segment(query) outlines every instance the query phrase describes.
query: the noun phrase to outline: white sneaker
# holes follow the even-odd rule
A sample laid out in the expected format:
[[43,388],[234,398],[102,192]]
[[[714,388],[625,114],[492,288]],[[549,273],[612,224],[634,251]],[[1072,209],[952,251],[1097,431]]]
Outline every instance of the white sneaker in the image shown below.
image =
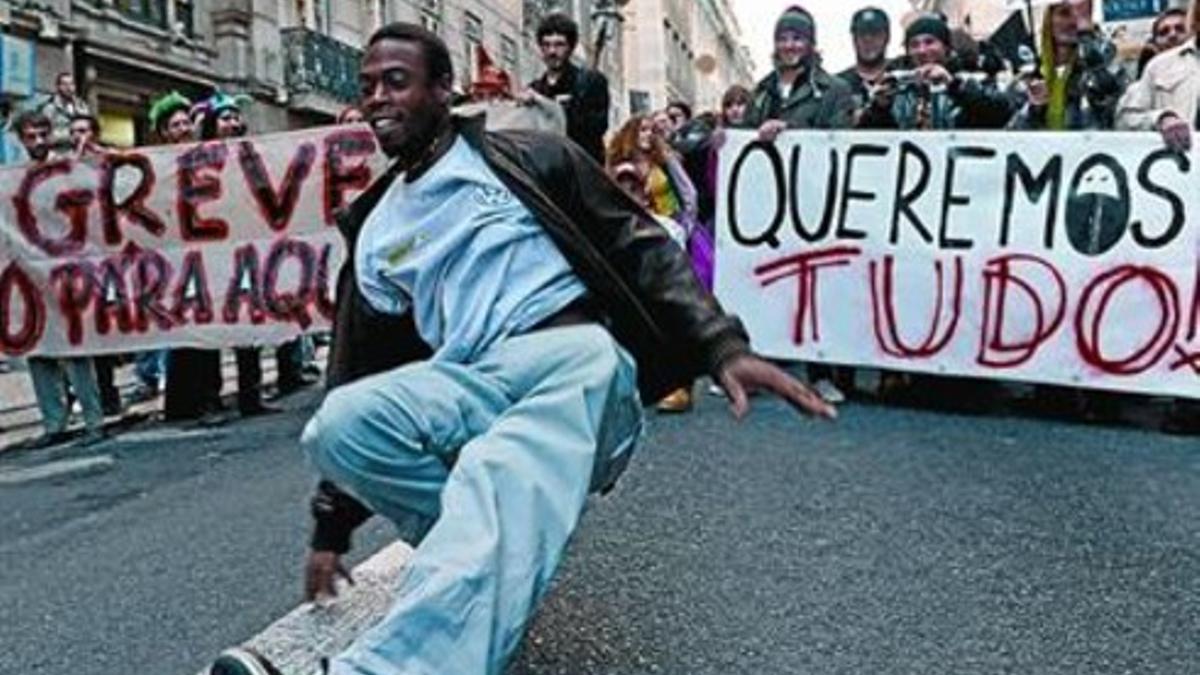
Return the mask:
[[822,379],[815,383],[813,388],[824,401],[831,404],[838,404],[845,401],[845,396],[829,379]]
[[715,383],[711,383],[707,389],[707,393],[711,396],[724,398],[726,395],[724,389],[719,385]]

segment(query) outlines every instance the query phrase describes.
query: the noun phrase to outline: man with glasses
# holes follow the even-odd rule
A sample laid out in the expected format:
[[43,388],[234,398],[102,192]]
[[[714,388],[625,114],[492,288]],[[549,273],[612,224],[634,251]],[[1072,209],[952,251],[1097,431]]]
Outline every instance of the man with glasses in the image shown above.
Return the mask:
[[1186,41],[1189,32],[1187,22],[1187,12],[1181,8],[1172,8],[1164,11],[1157,16],[1152,24],[1151,39],[1145,46],[1139,59],[1138,72],[1139,78],[1144,72],[1146,66],[1153,57],[1159,54],[1182,44]]

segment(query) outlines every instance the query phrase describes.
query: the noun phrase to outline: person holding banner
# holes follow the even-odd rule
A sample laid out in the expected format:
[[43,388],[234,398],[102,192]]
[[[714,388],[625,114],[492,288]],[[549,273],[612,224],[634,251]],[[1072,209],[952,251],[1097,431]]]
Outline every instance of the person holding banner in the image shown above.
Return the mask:
[[[190,112],[193,102],[176,91],[172,91],[153,100],[147,114],[153,142],[169,145],[194,141]],[[132,403],[152,400],[160,395],[167,372],[168,350],[162,349],[155,349],[138,353],[135,359],[135,374],[140,383],[131,398]]]
[[[164,367],[165,375],[164,418],[169,421],[204,419],[215,421],[219,417],[222,406],[220,396],[222,381],[219,351],[191,348],[173,348],[166,354]],[[193,114],[194,103],[177,92],[173,91],[155,100],[149,112],[149,120],[157,138],[164,144],[174,144],[195,141],[195,118]],[[155,353],[148,353],[139,360],[139,372],[144,372],[143,384],[149,389],[148,381],[157,382],[153,374]]]
[[50,121],[52,130],[50,143],[53,150],[65,154],[73,150],[69,130],[71,121],[76,115],[92,113],[89,106],[77,93],[76,82],[72,73],[63,71],[57,74],[55,80],[55,91],[37,109]]
[[[451,117],[452,60],[442,38],[414,24],[394,23],[379,29],[369,40],[360,70],[363,109],[385,153],[396,161],[338,220],[350,253],[339,282],[329,393],[305,429],[300,443],[327,481],[314,507],[319,529],[306,577],[311,594],[330,592],[353,527],[374,511],[415,532],[418,543],[400,579],[389,615],[329,662],[329,675],[390,675],[395,673],[500,674],[552,580],[591,491],[608,490],[626,467],[643,428],[641,405],[708,370],[723,385],[739,418],[749,410],[748,391],[771,391],[805,413],[832,418],[836,411],[805,386],[751,352],[740,324],[700,287],[681,248],[608,178],[585,150],[557,135],[531,131],[485,131],[481,119]],[[208,668],[209,675],[279,674],[266,658],[242,647],[226,651]]]
[[1146,66],[1157,55],[1185,43],[1191,33],[1188,26],[1188,13],[1184,8],[1173,7],[1165,10],[1158,15],[1152,23],[1150,41],[1146,43],[1139,58],[1137,74],[1139,78],[1144,74]]
[[[1148,64],[1141,78],[1128,89],[1118,105],[1117,126],[1122,129],[1158,131],[1169,148],[1181,153],[1192,151],[1194,132],[1200,129],[1200,0],[1193,0],[1189,14],[1191,37],[1184,43],[1159,55]],[[1200,435],[1200,404],[1195,401],[1178,400],[1163,424],[1163,430],[1169,433]]]
[[[31,442],[30,447],[44,447],[63,442],[69,438],[67,427],[70,411],[68,392],[64,387],[64,374],[81,406],[85,424],[85,434],[81,444],[91,445],[104,439],[104,414],[93,359],[89,357],[69,357],[63,358],[29,357],[28,366],[44,429],[44,434]],[[51,150],[52,123],[44,114],[30,111],[19,115],[13,124],[19,138],[32,162],[47,162],[57,158]]]
[[1192,148],[1192,132],[1200,123],[1200,8],[1200,0],[1193,0],[1190,16],[1191,39],[1180,45],[1161,54],[1150,62],[1141,78],[1128,88],[1118,104],[1117,125],[1120,129],[1158,131],[1169,146],[1184,153]]
[[[1020,105],[1008,127],[1015,130],[1092,131],[1113,129],[1116,105],[1127,84],[1123,69],[1115,62],[1116,46],[1093,25],[1091,0],[1065,0],[1047,5],[1042,21],[1040,43],[1040,67],[1030,80],[1013,84],[1013,92]],[[1044,384],[1035,386],[1034,401],[1039,410],[1079,416],[1092,421],[1116,421],[1120,418],[1121,399],[1117,394]]]
[[881,9],[873,7],[867,7],[857,10],[852,17],[850,31],[855,51],[856,64],[837,74],[839,78],[850,84],[855,100],[853,125],[857,125],[857,119],[870,99],[872,89],[879,83],[886,72],[888,46],[891,36],[891,23],[887,14]]
[[1091,1],[1072,0],[1049,4],[1044,14],[1041,34],[1040,67],[1034,78],[1014,88],[1014,92],[1023,102],[1010,123],[1009,128],[1021,130],[1103,130],[1113,128],[1117,103],[1126,86],[1124,71],[1115,61],[1116,48],[1113,42],[1101,34],[1093,24]]
[[829,74],[821,67],[816,48],[817,42],[816,23],[812,14],[799,5],[793,5],[782,13],[775,25],[773,60],[776,68],[756,86],[744,123],[745,128],[757,128],[762,140],[773,141],[784,129],[836,129],[848,127],[854,106],[851,88],[846,82]]
[[[163,414],[169,420],[200,419],[215,423],[220,421],[222,377],[220,350],[182,348],[170,350],[167,365],[167,383]],[[199,122],[201,140],[214,140],[235,138],[245,135],[247,130],[240,108],[251,100],[245,95],[231,96],[217,90],[208,98],[195,105],[189,113],[193,122]],[[280,412],[278,408],[264,402],[262,392],[261,350],[257,347],[236,347],[238,389],[237,404],[239,415],[249,417]],[[279,358],[281,369],[288,359]]]

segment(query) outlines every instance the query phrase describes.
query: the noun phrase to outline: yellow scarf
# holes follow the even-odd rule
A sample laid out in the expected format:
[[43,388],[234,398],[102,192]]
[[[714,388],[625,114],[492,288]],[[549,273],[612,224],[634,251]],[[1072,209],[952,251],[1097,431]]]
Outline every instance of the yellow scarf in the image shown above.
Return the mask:
[[1041,72],[1048,88],[1049,98],[1046,120],[1046,128],[1052,130],[1065,130],[1067,123],[1068,86],[1074,66],[1074,57],[1060,72],[1055,62],[1056,48],[1051,25],[1052,7],[1047,9],[1042,26],[1041,53]]

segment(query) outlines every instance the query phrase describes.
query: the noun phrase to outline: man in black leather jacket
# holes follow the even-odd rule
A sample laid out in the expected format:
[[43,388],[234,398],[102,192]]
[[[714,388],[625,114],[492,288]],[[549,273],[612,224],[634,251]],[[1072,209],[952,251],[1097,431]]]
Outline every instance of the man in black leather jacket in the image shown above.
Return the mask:
[[547,69],[545,73],[529,85],[532,90],[561,104],[567,119],[567,136],[583,147],[597,162],[604,163],[604,137],[609,125],[610,98],[608,81],[603,73],[571,63],[571,57],[579,38],[578,27],[570,17],[560,13],[548,15],[540,22],[536,32],[537,43]]
[[[448,50],[438,37],[412,24],[391,24],[372,36],[361,67],[362,109],[393,166],[338,219],[348,243],[347,263],[340,273],[328,396],[303,433],[302,443],[319,470],[346,492],[325,483],[317,501],[318,534],[307,572],[310,593],[330,592],[351,528],[376,511],[402,526],[415,525],[416,545],[387,618],[331,661],[329,673],[500,673],[555,571],[590,491],[610,488],[628,461],[642,424],[639,400],[652,400],[705,371],[723,385],[737,417],[748,412],[748,391],[775,392],[802,411],[831,418],[836,412],[802,384],[751,353],[742,326],[699,287],[685,255],[645,211],[631,202],[578,145],[538,132],[485,132],[479,119],[457,121],[449,114],[452,75]],[[211,675],[244,675],[279,672],[257,653],[229,650],[210,669]]]

